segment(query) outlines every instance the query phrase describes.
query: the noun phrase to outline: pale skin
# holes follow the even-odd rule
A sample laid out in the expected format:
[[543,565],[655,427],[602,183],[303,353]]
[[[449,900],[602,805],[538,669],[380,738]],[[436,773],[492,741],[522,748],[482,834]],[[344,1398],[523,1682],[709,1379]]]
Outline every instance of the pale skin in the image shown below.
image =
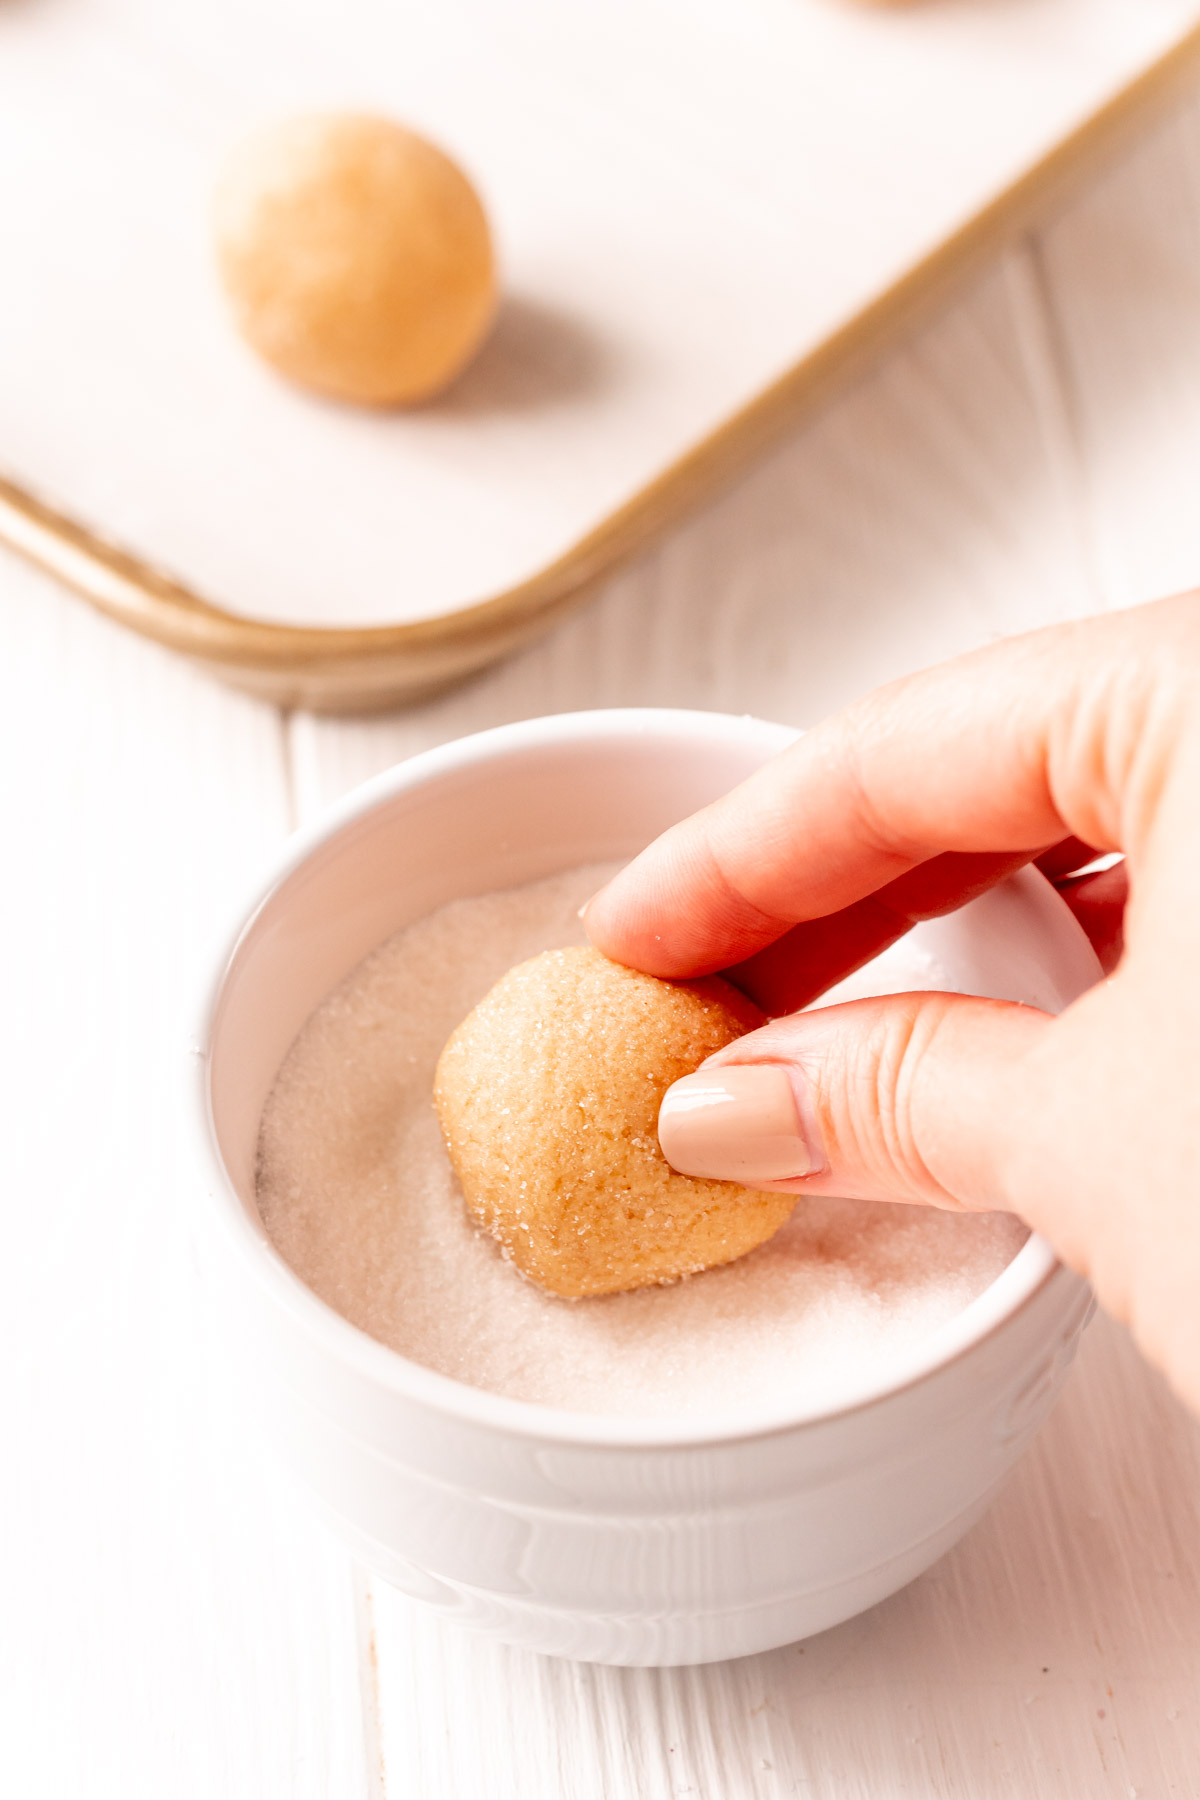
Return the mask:
[[[1200,594],[1007,641],[880,689],[812,730],[731,794],[664,834],[590,903],[585,920],[591,940],[610,957],[667,979],[725,970],[775,1018],[705,1066],[774,1063],[795,1071],[817,1173],[760,1186],[1020,1214],[1080,1272],[1192,1407],[1200,1412]],[[1057,884],[1094,944],[1109,975],[1058,1018],[1006,1003],[923,993],[850,1003],[810,1015],[795,1011],[921,918],[950,910],[1014,867],[1035,858]],[[1072,873],[1107,851],[1126,859],[1109,872],[1074,880]]]

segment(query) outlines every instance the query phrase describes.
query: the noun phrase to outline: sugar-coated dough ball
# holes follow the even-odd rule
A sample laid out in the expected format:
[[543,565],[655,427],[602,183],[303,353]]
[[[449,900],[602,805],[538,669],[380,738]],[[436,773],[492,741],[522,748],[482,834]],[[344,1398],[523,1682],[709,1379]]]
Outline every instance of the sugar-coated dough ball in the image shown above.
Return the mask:
[[482,341],[495,311],[496,277],[489,228],[481,201],[463,172],[436,146],[385,118],[351,115],[297,117],[263,128],[234,151],[217,186],[213,224],[219,269],[241,334],[276,369],[299,384],[339,398],[379,406],[422,401],[440,390],[461,370]]
[[435,1099],[446,1143],[472,1215],[496,1237],[521,1271],[544,1288],[565,1296],[597,1295],[662,1282],[738,1258],[774,1234],[793,1209],[794,1197],[747,1190],[734,1183],[687,1178],[670,1169],[658,1146],[657,1115],[665,1089],[715,1051],[764,1021],[754,1004],[719,978],[669,984],[613,963],[592,949],[570,948],[542,953],[507,973],[450,1037],[436,1070]]

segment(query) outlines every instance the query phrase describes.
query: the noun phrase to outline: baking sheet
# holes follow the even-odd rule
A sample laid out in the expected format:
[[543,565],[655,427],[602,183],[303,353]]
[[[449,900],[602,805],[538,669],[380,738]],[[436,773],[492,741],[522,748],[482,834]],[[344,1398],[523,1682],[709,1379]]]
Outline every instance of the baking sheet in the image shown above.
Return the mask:
[[[840,0],[512,0],[395,5],[395,0],[188,0],[7,0],[0,8],[0,470],[237,616],[297,626],[389,625],[442,618],[533,582],[878,300],[1142,74],[1200,32],[1200,0],[939,0],[883,9]],[[441,140],[472,171],[492,209],[508,294],[492,343],[446,398],[415,413],[365,415],[296,393],[255,362],[231,333],[213,277],[207,235],[208,192],[223,148],[251,124],[298,107],[381,108]]]

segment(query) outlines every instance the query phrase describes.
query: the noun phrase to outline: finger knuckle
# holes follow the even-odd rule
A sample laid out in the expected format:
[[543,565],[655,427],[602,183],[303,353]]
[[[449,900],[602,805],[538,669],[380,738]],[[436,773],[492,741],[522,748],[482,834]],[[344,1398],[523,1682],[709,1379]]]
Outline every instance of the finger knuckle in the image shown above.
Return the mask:
[[923,1097],[924,1073],[934,1055],[948,1009],[926,995],[903,997],[882,1011],[877,1029],[865,1042],[857,1075],[857,1103],[853,1109],[861,1136],[859,1151],[886,1176],[889,1190],[947,1206],[955,1202],[932,1168],[926,1129],[928,1113]]

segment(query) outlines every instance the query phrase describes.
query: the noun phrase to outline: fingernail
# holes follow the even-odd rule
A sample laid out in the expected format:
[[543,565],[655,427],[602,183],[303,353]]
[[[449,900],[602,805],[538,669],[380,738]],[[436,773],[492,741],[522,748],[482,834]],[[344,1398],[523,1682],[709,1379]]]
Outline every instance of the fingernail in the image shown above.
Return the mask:
[[805,1176],[823,1162],[806,1141],[791,1077],[782,1065],[762,1063],[703,1069],[672,1084],[662,1100],[658,1123],[659,1143],[666,1160],[677,1172],[690,1176],[752,1184]]

